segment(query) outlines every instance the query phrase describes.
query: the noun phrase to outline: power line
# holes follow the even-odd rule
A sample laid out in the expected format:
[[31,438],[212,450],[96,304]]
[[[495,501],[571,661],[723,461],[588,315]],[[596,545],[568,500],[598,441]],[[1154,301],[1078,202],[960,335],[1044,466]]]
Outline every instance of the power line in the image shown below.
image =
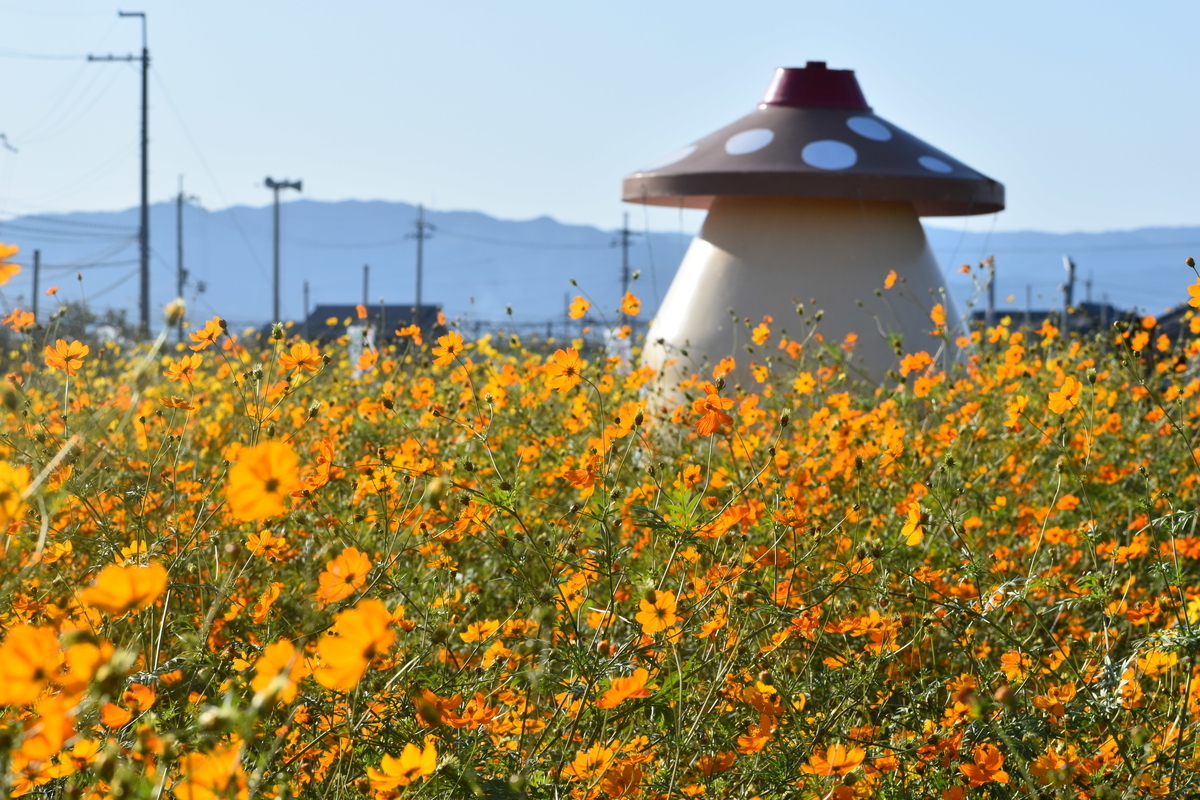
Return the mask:
[[501,246],[534,249],[561,250],[590,250],[605,249],[612,245],[594,245],[554,244],[494,239],[465,234],[452,231],[442,230],[442,234],[447,236]]
[[132,233],[136,231],[136,227],[116,225],[107,223],[98,223],[41,215],[28,215],[18,218],[17,222],[22,223],[26,221],[32,222],[90,229],[114,230]]
[[238,220],[233,208],[226,198],[217,180],[180,113],[158,70],[154,69],[154,76],[174,116],[222,203],[227,206],[228,215],[238,233],[252,260],[258,269],[265,282],[269,285],[270,281],[263,263],[259,258],[248,236]]
[[87,56],[81,55],[47,54],[0,49],[0,57],[19,59],[48,60],[67,60],[78,61],[85,60]]

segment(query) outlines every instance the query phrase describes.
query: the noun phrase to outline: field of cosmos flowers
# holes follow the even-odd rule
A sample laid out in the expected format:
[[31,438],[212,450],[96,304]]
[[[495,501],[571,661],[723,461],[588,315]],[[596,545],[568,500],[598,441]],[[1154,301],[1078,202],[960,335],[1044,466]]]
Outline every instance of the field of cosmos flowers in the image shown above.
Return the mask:
[[[1176,341],[1146,317],[1088,339],[1062,336],[1048,321],[1023,331],[1005,319],[958,342],[959,360],[902,349],[883,385],[863,385],[846,366],[854,341],[825,341],[815,309],[799,307],[794,320],[746,320],[749,345],[739,359],[704,366],[675,393],[661,394],[650,371],[582,343],[429,335],[415,329],[349,363],[346,342],[306,343],[278,326],[271,337],[239,336],[218,317],[193,326],[186,345],[159,340],[132,347],[68,340],[19,309],[8,316],[0,477],[0,779],[4,795],[53,798],[701,798],[1185,797],[1200,791],[1200,538],[1195,535],[1200,477],[1200,318],[1186,320]],[[938,306],[930,323],[951,347]]]

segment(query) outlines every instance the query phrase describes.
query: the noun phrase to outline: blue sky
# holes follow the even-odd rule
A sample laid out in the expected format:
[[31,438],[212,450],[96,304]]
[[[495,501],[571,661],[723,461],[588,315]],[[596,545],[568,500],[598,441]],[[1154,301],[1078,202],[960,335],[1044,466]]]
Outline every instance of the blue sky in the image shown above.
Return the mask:
[[[777,67],[824,59],[834,68],[853,68],[876,112],[1007,185],[1008,211],[968,221],[971,229],[1071,231],[1196,224],[1200,219],[1197,83],[1196,30],[1200,30],[1200,4],[1091,2],[698,2],[346,2],[174,2],[127,6],[148,12],[152,59],[152,200],[168,199],[179,179],[210,208],[269,201],[262,177],[302,179],[310,199],[398,199],[519,219],[548,214],[564,221],[616,227],[627,209],[639,224],[672,231],[681,225],[676,211],[623,206],[618,199],[623,175],[749,112]],[[115,16],[118,5],[90,0],[0,0],[0,67],[5,77],[0,129],[20,152],[0,151],[0,214],[122,208],[137,203],[138,74],[130,65],[26,57],[132,51],[141,45],[138,24]],[[702,217],[691,212],[681,223],[693,230]]]

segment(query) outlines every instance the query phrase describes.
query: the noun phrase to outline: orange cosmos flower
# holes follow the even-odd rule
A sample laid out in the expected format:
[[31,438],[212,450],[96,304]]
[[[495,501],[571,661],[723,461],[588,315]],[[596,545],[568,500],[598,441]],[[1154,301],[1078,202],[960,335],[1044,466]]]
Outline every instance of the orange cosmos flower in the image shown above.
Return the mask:
[[406,744],[399,758],[384,754],[379,771],[369,766],[367,773],[372,789],[378,792],[391,792],[397,788],[411,784],[419,778],[426,778],[435,772],[437,764],[437,751],[432,741],[426,743],[423,750],[413,743]]
[[600,709],[612,709],[627,699],[634,699],[650,697],[650,691],[645,687],[650,674],[643,668],[637,668],[632,676],[615,678],[610,689],[595,703]]
[[157,698],[157,694],[151,687],[138,683],[134,683],[122,695],[122,703],[136,711],[141,712],[147,710],[153,706]]
[[341,554],[327,564],[326,569],[319,576],[319,588],[317,596],[323,606],[346,598],[365,585],[367,576],[372,566],[367,556],[354,547],[350,547],[343,550]]
[[931,320],[936,327],[935,331],[930,332],[935,334],[940,332],[946,326],[946,316],[944,306],[939,303],[934,306],[931,310],[930,315]]
[[225,321],[217,316],[210,319],[201,330],[190,333],[189,336],[195,343],[189,347],[194,351],[200,351],[213,344],[225,329]]
[[0,462],[0,527],[4,527],[19,515],[24,506],[23,496],[29,484],[31,474],[26,466],[13,467],[6,462]]
[[547,384],[549,388],[556,389],[561,393],[569,390],[578,384],[581,380],[582,371],[586,364],[580,358],[576,348],[570,348],[566,350],[558,349],[550,360],[545,364],[544,371],[547,377]]
[[856,747],[848,750],[844,745],[835,744],[829,746],[823,756],[816,752],[810,757],[809,764],[802,766],[802,771],[809,774],[828,776],[837,775],[845,775],[857,768],[865,758],[865,750]]
[[566,471],[562,476],[573,486],[581,491],[582,497],[587,498],[593,494],[599,473],[603,463],[603,456],[597,455],[592,457],[583,468]]
[[497,620],[484,620],[470,624],[464,632],[460,633],[460,638],[466,643],[480,642],[485,641],[493,636],[500,629],[500,622]]
[[451,331],[437,339],[438,345],[431,350],[436,357],[433,363],[440,366],[444,366],[452,364],[456,357],[464,351],[464,341],[461,335],[455,331]]
[[240,519],[246,521],[256,520],[278,515],[285,510],[284,500],[300,483],[297,472],[298,457],[291,445],[278,441],[269,441],[254,447],[244,448],[238,455],[238,461],[230,470],[226,498],[233,514]]
[[1009,779],[1008,773],[1002,769],[1005,757],[994,744],[983,744],[975,747],[973,751],[974,764],[961,764],[959,768],[963,775],[967,777],[972,787],[980,786],[993,781],[1000,783],[1007,783]]
[[168,399],[161,399],[160,402],[166,407],[180,410],[191,411],[197,409],[191,402],[178,396],[173,395]]
[[58,339],[53,347],[45,347],[45,362],[47,366],[64,371],[69,376],[74,376],[83,363],[83,359],[90,352],[90,348],[78,341],[72,341],[69,345],[64,339]]
[[1060,414],[1066,412],[1076,405],[1082,390],[1082,383],[1073,377],[1067,376],[1059,390],[1049,393],[1049,406],[1052,413]]
[[357,304],[356,307],[357,318],[361,320],[362,319],[366,319],[368,316],[368,311],[366,307],[361,304]]
[[183,356],[179,361],[171,363],[168,367],[167,371],[163,373],[170,381],[185,380],[190,382],[195,370],[199,368],[202,358],[197,352],[192,354]]
[[569,318],[577,320],[583,318],[591,306],[590,302],[581,296],[576,296],[570,304],[569,311]]
[[402,337],[407,336],[411,336],[415,345],[420,346],[423,344],[423,339],[421,329],[418,325],[413,324],[396,330],[395,334]]
[[885,289],[891,289],[895,284],[897,280],[897,274],[895,270],[890,270],[885,278],[884,285]]
[[693,404],[693,413],[702,415],[696,424],[697,431],[700,435],[709,436],[718,431],[722,425],[732,425],[734,419],[725,411],[734,405],[733,398],[721,398],[717,393],[716,387],[710,383],[705,383],[700,387],[705,393],[705,397],[696,399]]
[[322,359],[318,349],[306,342],[297,342],[291,346],[290,350],[281,354],[280,359],[280,365],[285,369],[297,372],[303,370],[313,374],[322,367]]
[[920,544],[922,540],[924,531],[924,516],[918,503],[914,503],[909,506],[907,514],[907,520],[901,531],[902,536],[905,537],[906,544],[910,546],[915,546]]
[[918,372],[933,363],[932,357],[925,351],[905,355],[901,360],[900,365],[900,375],[907,375],[914,372]]
[[[59,753],[65,744],[75,733],[74,720],[76,700],[57,695],[42,697],[36,704],[25,726],[24,736],[19,751],[21,755],[33,761],[46,761]],[[13,792],[14,796],[21,793]]]
[[360,372],[367,372],[374,368],[378,360],[379,355],[377,350],[365,350],[359,357],[356,363],[356,369]]
[[562,777],[572,780],[592,781],[604,775],[615,758],[616,749],[598,744],[585,751],[579,751],[573,762],[562,770]]
[[0,648],[0,705],[30,705],[37,699],[49,678],[57,673],[62,659],[57,634],[53,629],[20,623],[11,627]]
[[630,316],[635,316],[640,313],[641,303],[640,299],[636,297],[633,293],[627,292],[623,297],[621,303],[620,310],[623,315]]
[[264,649],[255,666],[256,677],[251,681],[251,688],[258,693],[264,693],[286,704],[292,702],[296,696],[298,684],[308,673],[305,659],[296,650],[293,644],[286,640],[280,640]]
[[395,638],[395,633],[388,627],[393,618],[382,601],[375,599],[362,600],[355,608],[340,613],[336,618],[332,633],[322,638],[318,644],[318,651],[325,666],[316,670],[314,676],[326,688],[348,692],[358,684],[371,662],[390,648]]
[[6,283],[13,277],[21,271],[21,267],[14,263],[12,263],[8,260],[19,252],[19,247],[15,245],[11,245],[0,243],[0,286]]
[[207,753],[189,753],[182,758],[180,765],[181,779],[171,788],[178,800],[215,800],[227,798],[236,798],[243,800],[247,797],[248,787],[241,761],[240,744],[215,748]]
[[17,308],[3,319],[3,324],[10,327],[15,331],[20,332],[33,326],[35,322],[34,315],[30,312],[23,311],[19,308]]
[[760,346],[766,342],[770,337],[770,325],[774,318],[769,315],[765,315],[762,322],[752,330],[751,337],[754,344]]
[[1189,306],[1193,307],[1200,308],[1200,279],[1199,277],[1196,283],[1188,286],[1188,292],[1190,296],[1188,302]]
[[120,616],[132,610],[141,610],[152,604],[164,591],[168,582],[168,573],[160,564],[152,563],[145,566],[134,565],[130,566],[111,565],[102,570],[91,587],[83,591],[82,598],[84,603],[115,616]]
[[1031,657],[1028,655],[1013,651],[1001,655],[1001,669],[1010,681],[1015,682],[1019,682],[1025,678],[1033,664]]
[[644,634],[651,635],[667,629],[675,625],[680,620],[676,613],[676,597],[669,592],[657,591],[651,591],[640,603],[640,610],[635,619],[641,626]]

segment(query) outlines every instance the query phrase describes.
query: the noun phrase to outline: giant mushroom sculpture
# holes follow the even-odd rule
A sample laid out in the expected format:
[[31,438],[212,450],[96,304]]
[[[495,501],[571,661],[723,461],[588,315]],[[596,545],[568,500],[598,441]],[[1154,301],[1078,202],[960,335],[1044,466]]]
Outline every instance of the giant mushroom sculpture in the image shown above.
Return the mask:
[[[877,379],[897,361],[891,336],[898,333],[905,351],[935,348],[940,344],[930,338],[930,308],[941,301],[952,321],[958,318],[948,297],[941,297],[942,279],[918,217],[985,214],[1004,209],[1004,186],[872,113],[852,70],[831,70],[822,62],[810,62],[803,68],[779,68],[757,110],[624,180],[624,201],[708,210],[707,218],[684,258],[648,334],[644,362],[658,369],[670,365],[666,377],[685,377],[703,362],[734,355],[743,369],[750,333],[730,312],[757,323],[766,314],[798,338],[795,304],[813,301],[825,312],[820,329],[827,339],[859,334],[853,360],[866,376]],[[891,269],[905,281],[896,290],[877,295]]]

